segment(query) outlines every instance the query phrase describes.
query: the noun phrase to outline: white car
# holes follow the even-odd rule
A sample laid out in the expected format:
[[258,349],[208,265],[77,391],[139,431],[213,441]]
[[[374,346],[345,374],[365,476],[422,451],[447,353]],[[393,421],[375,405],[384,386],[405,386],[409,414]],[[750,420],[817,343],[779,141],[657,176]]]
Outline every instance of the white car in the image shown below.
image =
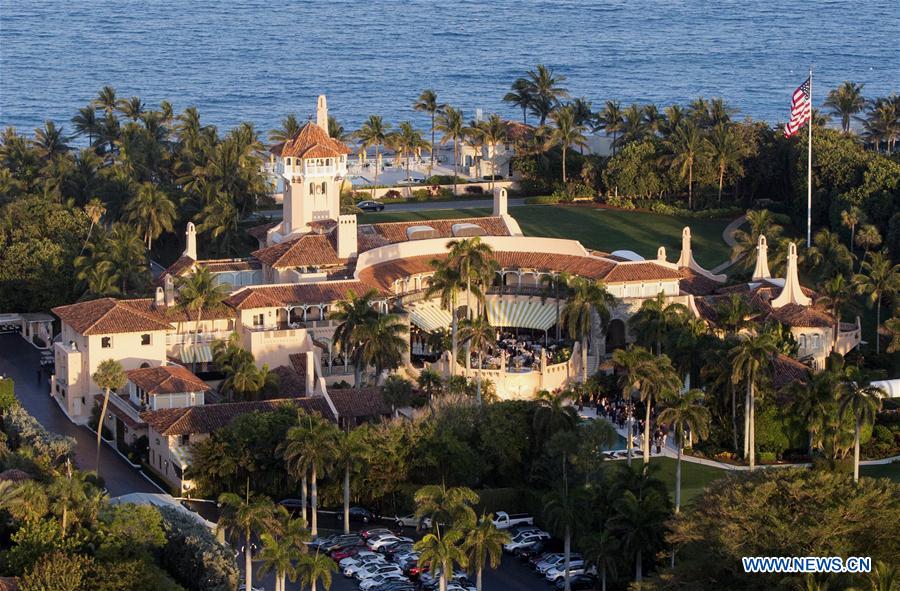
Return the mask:
[[353,577],[360,571],[372,565],[382,565],[387,564],[386,560],[381,556],[375,557],[368,557],[364,560],[358,561],[344,568],[343,574],[348,577]]
[[535,542],[547,539],[551,536],[545,532],[541,532],[539,533],[534,533],[526,534],[516,541],[515,540],[503,545],[503,549],[507,552],[513,552],[518,549],[529,545]]
[[374,563],[366,567],[357,571],[354,576],[360,581],[374,577],[383,574],[393,573],[399,575],[403,574],[402,570],[397,565],[386,563]]
[[363,580],[360,584],[361,591],[367,591],[384,583],[394,581],[409,581],[406,577],[401,574],[385,573]]
[[395,516],[395,522],[398,527],[402,527],[419,528],[420,524],[423,529],[430,529],[432,525],[432,520],[428,517],[420,518],[412,514],[401,516]]
[[412,539],[407,537],[391,536],[385,536],[373,541],[371,540],[366,544],[373,550],[377,550],[381,548],[397,542],[413,543]]
[[[560,579],[564,578],[566,570],[564,561],[559,564],[547,570],[545,577],[549,582],[553,583]],[[584,574],[585,572],[585,564],[583,560],[571,560],[569,566],[568,572],[570,577],[575,575]]]
[[[536,569],[539,573],[544,574],[550,569],[556,566],[563,564],[565,557],[563,553],[555,553],[547,556],[536,565]],[[580,554],[570,554],[570,561],[581,560],[582,558]]]
[[384,559],[383,555],[369,551],[363,551],[353,556],[342,559],[339,563],[339,565],[342,571],[351,567],[352,566],[357,566],[370,563],[374,561],[383,561]]

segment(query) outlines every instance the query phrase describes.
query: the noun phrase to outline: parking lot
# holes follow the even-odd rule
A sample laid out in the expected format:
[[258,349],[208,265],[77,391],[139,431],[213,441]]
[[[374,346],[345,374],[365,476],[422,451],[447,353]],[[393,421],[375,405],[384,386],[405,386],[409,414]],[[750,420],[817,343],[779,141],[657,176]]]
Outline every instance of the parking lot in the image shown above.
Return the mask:
[[[522,591],[535,590],[547,591],[554,588],[545,579],[534,572],[523,562],[512,556],[504,554],[501,565],[498,569],[486,569],[483,576],[483,586],[485,590],[494,591]],[[321,535],[342,531],[340,518],[338,514],[320,512],[319,518],[320,530]],[[335,591],[359,591],[357,580],[347,578],[339,573],[335,575],[331,589]],[[264,587],[266,591],[275,591],[275,578],[271,574],[261,579],[254,579],[254,587]],[[417,534],[413,528],[405,528],[401,531],[402,535],[413,538],[419,538],[422,534]],[[373,526],[353,522],[350,527],[355,531]],[[389,521],[380,521],[383,526],[398,532],[396,525]],[[254,565],[257,571],[260,565],[257,561]],[[240,565],[243,566],[243,561],[239,560]],[[472,579],[474,583],[474,573]]]

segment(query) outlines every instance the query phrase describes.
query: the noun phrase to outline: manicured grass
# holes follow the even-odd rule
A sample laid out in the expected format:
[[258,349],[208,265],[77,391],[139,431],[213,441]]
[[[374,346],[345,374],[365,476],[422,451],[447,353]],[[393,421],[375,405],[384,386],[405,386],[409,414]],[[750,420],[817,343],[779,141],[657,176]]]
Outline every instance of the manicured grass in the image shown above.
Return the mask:
[[[726,475],[727,471],[720,469],[682,460],[682,505],[687,504],[702,492],[709,483]],[[676,460],[668,457],[655,457],[650,460],[652,466],[658,466],[654,476],[665,482],[670,492],[672,500],[674,501]],[[635,463],[639,466],[643,465],[642,459],[637,459]]]
[[[684,226],[690,226],[693,238],[692,245],[695,258],[700,264],[710,268],[727,259],[731,251],[721,237],[728,220],[706,220],[662,215],[644,212],[598,209],[573,206],[522,206],[510,209],[511,215],[518,221],[525,235],[577,239],[587,248],[610,252],[617,250],[632,250],[648,259],[655,258],[659,246],[665,246],[669,262],[677,259],[681,246],[681,231]],[[482,208],[367,214],[360,216],[360,223],[438,219],[488,215],[490,210]]]
[[876,478],[888,478],[895,482],[900,482],[900,461],[888,464],[878,465],[860,466],[860,472],[861,476],[866,476]]

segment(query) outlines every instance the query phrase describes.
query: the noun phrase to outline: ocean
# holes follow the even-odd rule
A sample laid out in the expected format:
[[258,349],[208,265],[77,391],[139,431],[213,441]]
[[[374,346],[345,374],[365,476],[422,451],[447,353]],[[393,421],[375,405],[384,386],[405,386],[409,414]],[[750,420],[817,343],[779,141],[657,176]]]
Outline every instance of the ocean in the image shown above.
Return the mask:
[[49,118],[71,131],[70,118],[105,85],[113,86],[120,97],[141,96],[150,107],[167,98],[178,112],[191,105],[198,107],[203,121],[227,129],[246,120],[265,132],[289,112],[303,119],[314,115],[316,95],[326,93],[331,113],[350,131],[373,113],[392,123],[407,119],[427,128],[427,118],[410,107],[423,88],[435,89],[441,101],[462,108],[469,119],[479,110],[520,119],[521,113],[500,101],[513,80],[540,62],[565,75],[572,97],[586,96],[598,110],[607,99],[662,105],[721,95],[744,117],[785,122],[791,93],[814,67],[814,103],[820,105],[826,91],[846,79],[864,84],[868,98],[900,91],[900,4],[895,0],[808,0],[802,1],[708,0],[507,0],[434,2],[426,0],[239,1],[160,0],[0,0],[0,127],[13,126],[28,132]]

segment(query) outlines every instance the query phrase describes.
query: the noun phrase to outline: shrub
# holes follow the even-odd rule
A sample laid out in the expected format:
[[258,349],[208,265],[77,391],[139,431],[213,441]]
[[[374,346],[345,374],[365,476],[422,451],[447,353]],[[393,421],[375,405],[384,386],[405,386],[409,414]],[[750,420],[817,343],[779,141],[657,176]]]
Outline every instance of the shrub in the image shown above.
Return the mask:
[[568,203],[574,201],[574,196],[567,191],[563,188],[557,188],[550,196],[554,198],[559,202]]
[[19,587],[23,591],[81,591],[93,588],[89,583],[95,564],[93,558],[76,554],[68,554],[56,551],[45,560],[38,561],[24,576]]
[[773,463],[777,460],[775,452],[759,452],[759,459],[760,463]]
[[160,562],[176,581],[191,591],[229,591],[237,587],[239,573],[230,548],[219,542],[207,528],[192,518],[171,507],[160,507],[160,512],[163,518],[163,528],[166,538],[166,545],[161,549]]
[[19,405],[14,393],[14,381],[10,378],[0,378],[0,413],[3,413],[15,406]]
[[465,187],[465,192],[469,194],[477,195],[484,194],[484,188],[479,185],[470,185]]
[[423,201],[429,199],[431,195],[430,191],[427,189],[421,188],[413,191],[412,194],[414,199]]
[[36,455],[45,457],[52,463],[60,462],[73,453],[75,446],[75,439],[49,432],[20,405],[7,410],[3,417],[2,426],[9,439],[8,444],[11,449],[17,449],[23,446],[31,447]]
[[446,187],[441,187],[437,193],[437,197],[445,199],[454,197],[455,195],[452,188]]
[[533,205],[551,205],[559,203],[559,199],[554,195],[545,196],[531,197],[526,199],[526,204]]
[[606,204],[611,207],[615,207],[625,209],[635,209],[634,202],[629,198],[623,196],[609,195],[606,200]]

